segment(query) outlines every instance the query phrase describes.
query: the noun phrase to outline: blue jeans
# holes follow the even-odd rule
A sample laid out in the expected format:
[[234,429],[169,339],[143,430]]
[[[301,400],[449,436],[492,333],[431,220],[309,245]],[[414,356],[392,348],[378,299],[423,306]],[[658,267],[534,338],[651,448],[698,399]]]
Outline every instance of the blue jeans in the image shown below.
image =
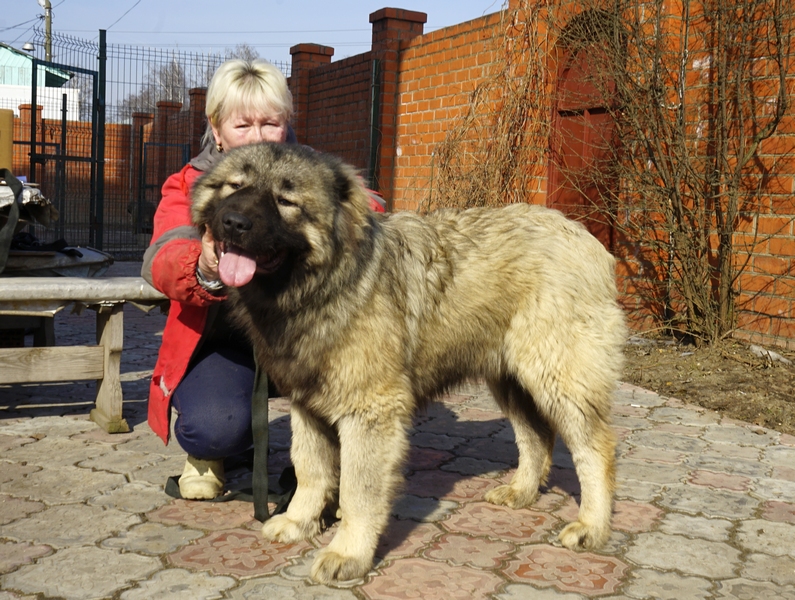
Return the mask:
[[217,460],[243,452],[252,447],[251,414],[251,398],[255,375],[255,363],[249,346],[241,343],[245,350],[228,347],[205,344],[191,362],[188,372],[173,394],[172,403],[178,414],[175,424],[175,436],[180,446],[190,455],[203,460]]

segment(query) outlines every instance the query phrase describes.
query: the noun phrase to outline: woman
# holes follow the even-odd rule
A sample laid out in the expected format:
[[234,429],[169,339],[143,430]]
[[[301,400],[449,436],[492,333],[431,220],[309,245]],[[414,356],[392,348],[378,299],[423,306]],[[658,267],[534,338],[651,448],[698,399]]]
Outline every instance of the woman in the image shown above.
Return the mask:
[[217,271],[218,261],[210,232],[199,233],[191,223],[190,190],[195,180],[218,161],[226,150],[252,143],[295,141],[288,124],[292,114],[292,100],[285,77],[277,68],[264,61],[230,60],[221,65],[213,76],[207,91],[206,112],[208,123],[204,150],[179,172],[169,177],[162,188],[162,197],[155,216],[152,242],[144,257],[142,276],[172,300],[158,358],[150,386],[148,421],[154,432],[168,444],[170,428],[170,406],[174,407],[178,415],[174,425],[175,437],[188,456],[179,484],[181,496],[190,499],[211,499],[223,493],[224,479],[223,459],[246,450],[252,446],[250,401],[254,382],[255,368],[251,348],[244,335],[228,325],[223,304],[224,288]]

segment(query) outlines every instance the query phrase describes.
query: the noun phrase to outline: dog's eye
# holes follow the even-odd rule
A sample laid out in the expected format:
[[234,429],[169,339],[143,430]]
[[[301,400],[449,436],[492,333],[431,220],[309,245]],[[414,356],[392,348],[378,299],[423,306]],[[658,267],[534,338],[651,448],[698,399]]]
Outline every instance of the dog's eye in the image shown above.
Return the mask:
[[292,202],[283,197],[278,197],[277,199],[277,203],[282,206],[287,207],[291,207],[296,205]]
[[243,186],[241,183],[237,182],[228,182],[229,187],[236,191],[241,189]]

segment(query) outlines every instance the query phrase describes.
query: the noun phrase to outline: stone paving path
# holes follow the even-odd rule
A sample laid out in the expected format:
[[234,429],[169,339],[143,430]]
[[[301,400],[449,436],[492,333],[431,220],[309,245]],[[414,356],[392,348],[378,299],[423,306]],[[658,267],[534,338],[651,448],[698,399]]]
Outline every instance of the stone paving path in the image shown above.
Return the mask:
[[[44,598],[105,599],[287,598],[304,600],[401,599],[443,600],[491,598],[500,600],[601,598],[612,599],[795,599],[795,438],[749,424],[723,419],[717,414],[625,384],[616,395],[614,423],[619,435],[618,492],[609,547],[595,553],[574,553],[555,544],[555,533],[576,515],[579,489],[569,453],[559,444],[550,481],[534,509],[515,511],[483,502],[484,492],[509,479],[518,460],[510,428],[483,387],[471,385],[449,396],[415,420],[405,494],[396,505],[374,569],[365,579],[334,588],[314,585],[307,576],[314,553],[332,537],[335,527],[310,542],[288,545],[262,541],[250,503],[209,503],[172,500],[161,491],[167,476],[181,473],[185,455],[175,443],[165,448],[145,424],[147,387],[165,317],[157,312],[146,314],[130,306],[125,308],[125,349],[122,361],[125,416],[134,430],[128,434],[107,435],[87,418],[93,395],[92,382],[0,386],[0,600]],[[289,417],[285,399],[271,399],[271,473],[277,473],[288,463]],[[61,343],[92,343],[94,313],[64,314],[56,319],[56,339]],[[137,264],[116,263],[109,274],[136,274]],[[241,468],[229,479],[242,486],[250,473]]]

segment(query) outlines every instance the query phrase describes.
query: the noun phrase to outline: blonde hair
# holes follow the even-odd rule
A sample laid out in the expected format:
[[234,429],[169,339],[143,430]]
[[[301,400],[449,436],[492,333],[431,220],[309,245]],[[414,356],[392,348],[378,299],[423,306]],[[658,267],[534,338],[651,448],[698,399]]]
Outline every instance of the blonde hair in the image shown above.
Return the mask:
[[261,59],[252,60],[232,59],[221,64],[215,72],[208,86],[205,111],[208,122],[207,130],[204,135],[204,143],[213,142],[212,126],[218,127],[232,113],[239,110],[253,110],[259,112],[274,112],[288,124],[293,114],[292,96],[287,85],[287,80],[281,71],[270,63]]

